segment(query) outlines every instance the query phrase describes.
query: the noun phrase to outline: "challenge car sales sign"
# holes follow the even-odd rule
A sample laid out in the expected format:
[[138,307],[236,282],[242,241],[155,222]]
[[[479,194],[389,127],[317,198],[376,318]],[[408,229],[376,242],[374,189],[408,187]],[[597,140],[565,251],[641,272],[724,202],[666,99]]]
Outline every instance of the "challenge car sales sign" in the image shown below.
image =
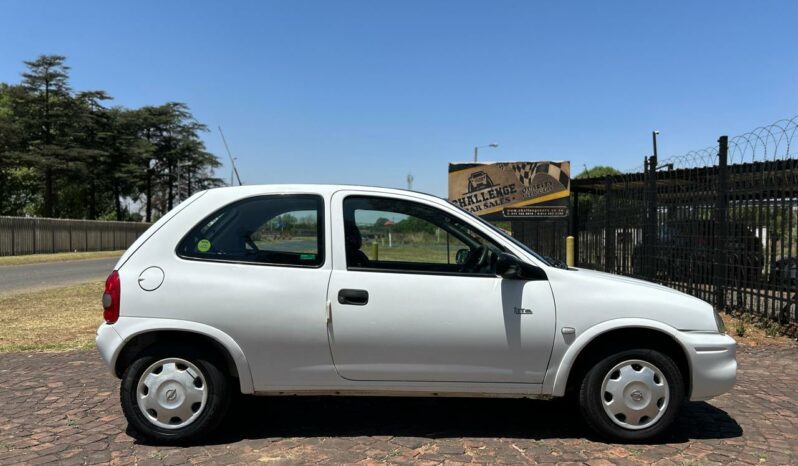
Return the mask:
[[449,168],[449,181],[448,198],[450,202],[477,215],[495,218],[533,218],[566,216],[570,190],[570,162],[566,161],[556,162],[542,161],[537,162],[463,163],[450,163]]

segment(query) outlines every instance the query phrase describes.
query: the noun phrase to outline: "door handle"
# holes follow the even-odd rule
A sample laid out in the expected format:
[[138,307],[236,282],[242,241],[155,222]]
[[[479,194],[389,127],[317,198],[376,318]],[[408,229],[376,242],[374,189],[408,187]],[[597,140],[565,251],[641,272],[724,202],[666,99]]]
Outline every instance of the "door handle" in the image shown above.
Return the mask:
[[341,289],[338,294],[338,301],[340,304],[353,305],[365,305],[368,303],[369,295],[366,290],[348,289]]

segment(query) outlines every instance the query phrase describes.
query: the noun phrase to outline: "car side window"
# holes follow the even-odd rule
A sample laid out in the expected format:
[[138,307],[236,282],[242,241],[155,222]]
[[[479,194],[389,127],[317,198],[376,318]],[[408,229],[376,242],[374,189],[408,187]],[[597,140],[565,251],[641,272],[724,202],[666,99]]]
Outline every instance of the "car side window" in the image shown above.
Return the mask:
[[347,268],[428,273],[456,273],[493,275],[495,267],[495,258],[502,249],[468,224],[438,209],[419,203],[383,197],[348,196],[343,203]]
[[210,215],[193,228],[178,245],[177,252],[182,258],[217,261],[296,266],[319,267],[324,261],[323,212],[323,199],[315,195],[269,195],[245,199],[226,206]]

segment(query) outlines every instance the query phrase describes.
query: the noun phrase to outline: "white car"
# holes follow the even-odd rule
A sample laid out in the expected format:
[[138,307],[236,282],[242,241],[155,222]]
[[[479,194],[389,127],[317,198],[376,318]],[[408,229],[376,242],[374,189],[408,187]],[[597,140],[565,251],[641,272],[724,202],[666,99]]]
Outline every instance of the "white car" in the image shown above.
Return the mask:
[[710,305],[694,297],[652,283],[583,269],[558,267],[488,223],[437,197],[409,191],[355,186],[307,185],[225,187],[195,194],[149,228],[120,259],[108,279],[103,300],[105,322],[97,331],[98,352],[121,381],[121,404],[130,425],[148,440],[176,442],[196,438],[218,426],[234,392],[261,395],[369,395],[549,398],[575,394],[588,425],[607,438],[628,441],[648,440],[670,426],[684,400],[706,400],[730,390],[736,378],[735,343]]

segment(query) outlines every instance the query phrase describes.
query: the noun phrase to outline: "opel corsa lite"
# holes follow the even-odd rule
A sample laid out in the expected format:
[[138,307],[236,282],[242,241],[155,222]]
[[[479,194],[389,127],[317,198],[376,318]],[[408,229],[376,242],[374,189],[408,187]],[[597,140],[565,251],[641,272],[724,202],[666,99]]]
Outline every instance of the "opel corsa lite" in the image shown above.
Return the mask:
[[735,343],[710,305],[694,297],[645,281],[553,264],[492,225],[437,197],[409,191],[355,186],[279,185],[221,188],[197,193],[155,223],[126,251],[107,280],[103,301],[105,322],[96,332],[99,352],[121,382],[121,404],[130,425],[149,441],[176,442],[194,439],[214,429],[222,419],[234,392],[261,395],[380,395],[551,398],[573,393],[589,426],[610,440],[639,441],[659,435],[671,425],[684,400],[706,400],[730,390],[736,377]]

